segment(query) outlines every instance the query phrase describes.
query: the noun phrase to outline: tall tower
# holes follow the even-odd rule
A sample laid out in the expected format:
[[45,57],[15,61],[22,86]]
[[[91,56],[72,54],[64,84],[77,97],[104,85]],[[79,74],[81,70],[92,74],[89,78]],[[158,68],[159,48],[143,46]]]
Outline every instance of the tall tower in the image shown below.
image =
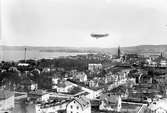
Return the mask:
[[120,49],[120,45],[118,48],[118,58],[120,58],[121,50]]
[[25,63],[26,61],[26,54],[27,48],[25,48],[24,59]]
[[160,57],[163,58],[163,53],[161,51]]

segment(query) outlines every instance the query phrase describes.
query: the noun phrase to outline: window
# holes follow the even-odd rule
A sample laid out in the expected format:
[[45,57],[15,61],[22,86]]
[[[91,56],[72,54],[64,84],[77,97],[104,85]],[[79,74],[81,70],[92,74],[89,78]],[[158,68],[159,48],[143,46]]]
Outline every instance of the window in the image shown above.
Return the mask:
[[153,102],[153,104],[156,104],[156,102]]
[[72,104],[71,106],[71,110],[73,108]]

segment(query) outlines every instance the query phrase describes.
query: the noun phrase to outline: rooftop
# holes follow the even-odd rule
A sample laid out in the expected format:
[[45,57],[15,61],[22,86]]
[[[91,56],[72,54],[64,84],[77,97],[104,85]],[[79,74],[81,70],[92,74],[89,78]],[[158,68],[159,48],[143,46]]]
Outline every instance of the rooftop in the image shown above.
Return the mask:
[[29,92],[29,94],[34,95],[43,96],[41,95],[47,94],[47,92],[43,90],[37,90]]
[[74,100],[75,100],[81,105],[82,109],[83,109],[87,108],[91,106],[90,102],[91,101],[86,98],[87,97],[82,96],[78,98],[74,98]]
[[61,87],[65,87],[73,85],[71,82],[67,81],[64,81],[60,83],[56,86]]

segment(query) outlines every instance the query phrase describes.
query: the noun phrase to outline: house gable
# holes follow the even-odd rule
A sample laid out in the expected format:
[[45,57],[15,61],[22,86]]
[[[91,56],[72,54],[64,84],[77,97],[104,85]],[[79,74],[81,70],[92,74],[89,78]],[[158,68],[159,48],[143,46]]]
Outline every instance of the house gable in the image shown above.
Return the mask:
[[82,107],[82,106],[79,102],[74,99],[68,104],[67,105],[67,110],[66,108],[67,112],[67,113],[71,113],[71,111],[74,112],[72,111],[78,112],[76,111],[81,112],[85,111],[84,110]]

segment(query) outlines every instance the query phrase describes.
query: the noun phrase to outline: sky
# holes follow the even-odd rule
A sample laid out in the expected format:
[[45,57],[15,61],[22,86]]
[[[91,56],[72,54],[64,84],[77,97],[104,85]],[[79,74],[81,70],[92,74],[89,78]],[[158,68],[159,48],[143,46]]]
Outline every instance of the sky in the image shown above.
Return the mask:
[[[167,44],[167,0],[1,0],[1,33],[0,31],[1,38],[0,43],[1,45],[22,46],[55,46],[78,47],[100,47],[105,48],[123,46],[128,46],[154,44]],[[98,39],[93,38],[89,35],[92,33],[107,33],[110,35],[104,38]]]

